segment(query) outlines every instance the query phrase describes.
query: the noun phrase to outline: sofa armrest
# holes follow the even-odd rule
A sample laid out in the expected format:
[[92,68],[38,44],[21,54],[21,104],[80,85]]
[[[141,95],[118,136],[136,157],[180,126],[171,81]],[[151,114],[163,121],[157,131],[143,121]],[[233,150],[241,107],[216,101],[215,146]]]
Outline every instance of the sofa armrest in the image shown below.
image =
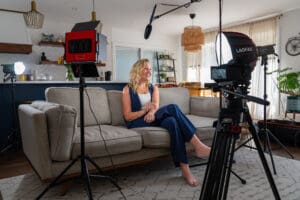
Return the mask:
[[34,169],[42,179],[53,176],[51,174],[51,162],[49,145],[47,129],[46,115],[41,111],[27,104],[19,105],[18,113],[19,117],[21,134],[22,138],[23,150],[25,154],[29,160]]
[[45,113],[46,119],[48,136],[49,140],[50,150],[50,154],[51,160],[56,161],[67,161],[71,159],[71,154],[73,143],[75,137],[76,127],[77,113],[75,108],[71,106],[54,103],[43,101],[34,101],[31,106]]
[[220,98],[218,97],[209,97],[195,96],[191,96],[190,98],[191,114],[199,116],[206,117],[217,118],[219,113],[219,104]]

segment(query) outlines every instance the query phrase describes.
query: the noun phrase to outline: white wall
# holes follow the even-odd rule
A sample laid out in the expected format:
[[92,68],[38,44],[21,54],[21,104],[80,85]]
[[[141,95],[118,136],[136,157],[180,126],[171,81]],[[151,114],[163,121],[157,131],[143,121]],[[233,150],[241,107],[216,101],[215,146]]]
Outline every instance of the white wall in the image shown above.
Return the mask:
[[[38,44],[41,39],[41,34],[44,33],[64,36],[66,32],[70,31],[76,22],[71,24],[64,23],[63,19],[60,21],[51,21],[46,17],[44,21],[43,29],[32,29],[26,28],[33,45],[33,51],[30,55],[14,54],[10,54],[0,53],[0,64],[6,64],[13,63],[17,61],[23,61],[26,66],[26,71],[24,72],[28,74],[35,70],[40,74],[47,74],[53,77],[53,80],[65,80],[65,67],[62,65],[39,65],[39,63],[42,51],[46,53],[46,57],[50,60],[57,60],[58,57],[64,54],[64,49],[61,47],[39,46]],[[103,22],[103,26],[102,33],[107,36],[108,43],[107,48],[107,57],[106,66],[98,68],[99,71],[106,71],[110,70],[113,71],[114,60],[114,46],[120,46],[137,47],[147,49],[169,50],[173,54],[176,59],[176,64],[177,78],[181,81],[181,63],[180,54],[177,50],[177,39],[162,35],[161,33],[153,33],[147,41],[143,39],[144,32],[134,32],[130,30],[122,30],[112,26]],[[8,18],[9,23],[13,24],[14,22]],[[0,77],[3,76],[1,68],[0,70]],[[2,77],[0,81],[2,81]]]
[[[176,59],[175,65],[177,82],[181,81],[181,54],[178,50],[178,38],[176,37],[172,37],[164,35],[160,33],[152,33],[147,41],[144,38],[144,32],[141,32],[121,29],[113,27],[112,29],[111,42],[112,45],[109,45],[109,51],[111,52],[110,56],[114,57],[113,53],[115,52],[114,49],[117,46],[134,47],[143,48],[141,49],[161,50],[165,50]],[[114,66],[115,61],[113,61],[113,65],[111,66]]]
[[[282,16],[279,21],[280,39],[280,61],[281,68],[292,67],[294,72],[295,71],[300,71],[300,55],[296,56],[291,56],[287,54],[285,50],[285,46],[289,38],[292,37],[297,36],[300,31],[299,18],[300,20],[300,9],[296,9],[285,13]],[[281,100],[280,111],[282,115],[285,110],[286,100],[286,95],[282,94],[284,95],[281,95]],[[300,121],[300,116],[299,113],[296,117],[296,121]],[[292,114],[289,114],[288,117],[292,118]]]
[[290,67],[291,67],[295,70],[300,70],[300,55],[296,56],[292,56],[288,55],[285,51],[285,47],[286,43],[290,37],[299,36],[298,33],[300,33],[300,27],[299,23],[300,15],[300,9],[296,9],[298,10],[293,10],[283,14],[279,21],[280,35],[280,46],[281,68]]

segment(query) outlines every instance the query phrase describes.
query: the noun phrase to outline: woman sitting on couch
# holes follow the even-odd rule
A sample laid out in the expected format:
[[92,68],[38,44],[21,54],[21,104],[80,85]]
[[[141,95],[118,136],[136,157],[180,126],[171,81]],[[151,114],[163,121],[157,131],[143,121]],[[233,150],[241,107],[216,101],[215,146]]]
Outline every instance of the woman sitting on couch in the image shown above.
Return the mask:
[[176,166],[181,166],[182,174],[188,184],[192,186],[196,186],[200,183],[192,174],[189,167],[186,153],[185,142],[190,142],[193,146],[198,157],[207,157],[210,153],[210,148],[201,142],[197,136],[195,135],[196,129],[192,123],[186,118],[177,105],[172,104],[159,108],[159,91],[157,86],[150,84],[150,82],[152,71],[151,65],[147,59],[140,59],[133,66],[130,73],[130,81],[128,85],[124,87],[122,96],[123,112],[127,127],[131,128],[153,126],[161,127],[167,129],[170,135],[170,142],[171,140],[170,148],[173,159]]

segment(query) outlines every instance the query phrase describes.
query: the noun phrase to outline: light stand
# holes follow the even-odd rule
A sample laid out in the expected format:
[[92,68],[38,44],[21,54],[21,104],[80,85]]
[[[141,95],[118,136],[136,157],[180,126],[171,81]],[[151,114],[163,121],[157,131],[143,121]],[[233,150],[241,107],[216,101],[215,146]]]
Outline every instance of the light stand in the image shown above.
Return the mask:
[[[11,111],[13,115],[12,118],[12,129],[8,137],[7,144],[3,145],[4,146],[0,148],[0,153],[3,153],[8,151],[12,149],[13,150],[17,150],[20,148],[21,142],[19,131],[17,127],[17,119],[15,103],[15,88],[16,74],[14,70],[13,69],[13,64],[5,64],[4,66],[3,64],[3,70],[6,75],[5,79],[4,77],[4,82],[7,82],[5,81],[10,80],[11,86]],[[4,70],[4,67],[5,68],[7,69]]]
[[[261,135],[265,137],[264,142],[264,150],[265,152],[267,147],[268,151],[268,152],[270,155],[271,160],[273,168],[274,174],[277,174],[274,162],[271,148],[270,143],[270,138],[269,136],[279,144],[293,160],[294,157],[289,151],[276,137],[267,127],[266,110],[266,105],[264,105],[264,113],[263,126],[259,131],[259,135]],[[267,71],[268,59],[267,55],[263,55],[261,59],[261,64],[264,68],[264,94],[263,96],[264,100],[267,100],[266,87],[267,83],[266,82],[266,77]]]
[[[277,174],[274,161],[270,143],[270,137],[274,140],[275,140],[277,144],[279,144],[292,159],[294,159],[294,157],[289,151],[278,139],[267,127],[267,122],[266,115],[267,117],[266,110],[266,105],[262,105],[264,106],[263,119],[263,127],[259,130],[258,134],[264,137],[263,147],[263,149],[265,153],[267,148],[269,153],[273,169],[274,174]],[[266,86],[267,85],[266,81],[267,67],[268,63],[268,59],[267,55],[262,55],[261,59],[261,64],[264,68],[264,91],[263,98],[266,102],[267,101]],[[251,137],[248,139],[236,148],[235,151],[244,146],[251,148],[255,148],[247,145],[246,145],[249,141],[253,139],[253,137]]]
[[[112,177],[104,175],[103,174],[102,176],[103,172],[101,169],[89,156],[85,154],[85,141],[84,134],[85,136],[84,117],[84,88],[86,87],[85,80],[83,76],[83,71],[82,67],[85,66],[80,64],[75,70],[73,68],[73,72],[74,71],[78,72],[79,69],[79,85],[80,107],[80,132],[81,150],[81,154],[75,159],[57,176],[53,182],[52,181],[36,199],[40,199],[49,189],[58,184],[65,182],[67,180],[64,180],[58,183],[58,182],[67,171],[79,160],[80,160],[81,164],[81,173],[80,178],[83,179],[86,187],[89,200],[93,200],[93,195],[91,189],[91,184],[90,186],[91,179],[89,178],[94,178],[107,179],[120,191],[123,196],[124,196],[122,192],[121,192],[121,188]],[[100,174],[94,175],[89,173],[87,164],[87,160],[88,161],[97,169]],[[76,77],[76,73],[74,73],[75,75]]]

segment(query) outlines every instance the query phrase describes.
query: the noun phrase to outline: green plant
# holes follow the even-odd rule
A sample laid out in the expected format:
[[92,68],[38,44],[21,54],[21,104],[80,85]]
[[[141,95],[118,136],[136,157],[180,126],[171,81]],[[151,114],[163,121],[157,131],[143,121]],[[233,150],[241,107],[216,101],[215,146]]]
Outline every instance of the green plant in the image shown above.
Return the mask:
[[74,74],[71,67],[71,64],[64,63],[64,64],[66,68],[66,80],[69,81],[73,81],[75,78]]
[[167,76],[166,73],[160,73],[160,77],[163,79],[166,79]]
[[281,93],[284,93],[293,96],[300,96],[300,71],[286,73],[287,71],[293,69],[291,68],[285,68],[281,70],[276,70],[270,73],[276,72],[280,73],[279,74],[277,78],[278,82],[278,88]]

